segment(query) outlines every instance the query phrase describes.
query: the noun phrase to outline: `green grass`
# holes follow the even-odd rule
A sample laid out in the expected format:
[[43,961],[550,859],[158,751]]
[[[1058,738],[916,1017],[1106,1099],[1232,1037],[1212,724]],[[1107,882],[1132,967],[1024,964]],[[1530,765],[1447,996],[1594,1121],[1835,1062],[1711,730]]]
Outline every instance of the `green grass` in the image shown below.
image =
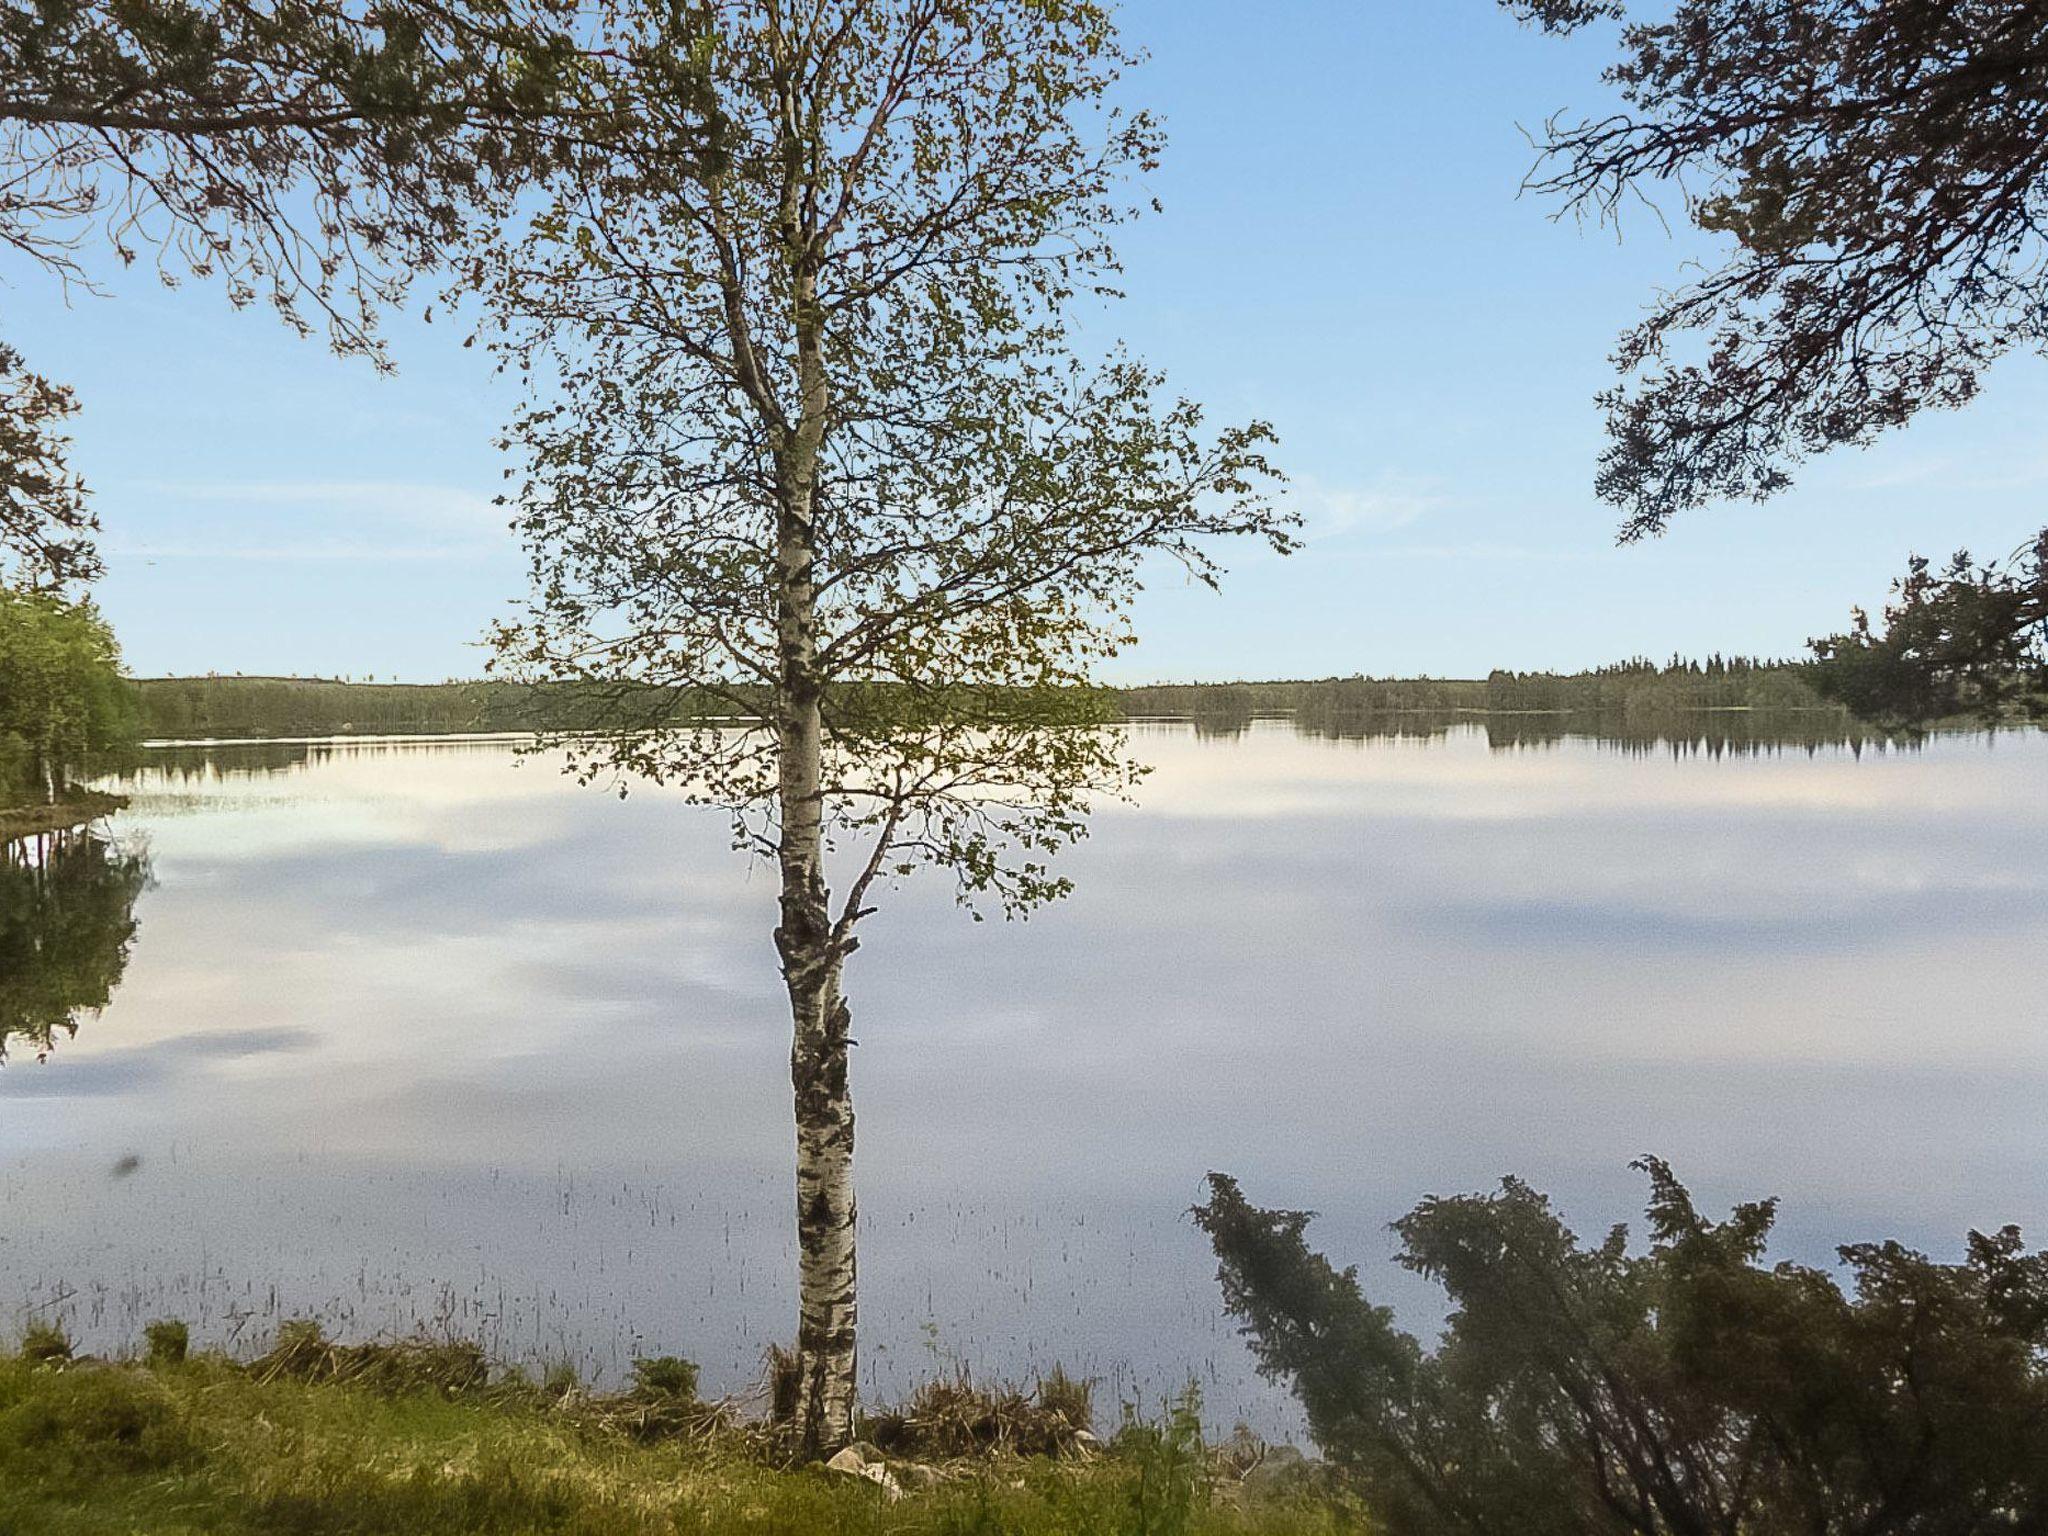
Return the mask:
[[538,1536],[754,1536],[1330,1536],[1359,1528],[1340,1506],[1305,1493],[1226,1496],[1167,1426],[1122,1437],[1123,1450],[1084,1464],[1009,1459],[980,1462],[934,1488],[892,1501],[870,1484],[819,1469],[778,1469],[749,1454],[742,1440],[645,1440],[567,1412],[530,1386],[463,1391],[260,1374],[217,1357],[162,1366],[0,1358],[0,1536]]

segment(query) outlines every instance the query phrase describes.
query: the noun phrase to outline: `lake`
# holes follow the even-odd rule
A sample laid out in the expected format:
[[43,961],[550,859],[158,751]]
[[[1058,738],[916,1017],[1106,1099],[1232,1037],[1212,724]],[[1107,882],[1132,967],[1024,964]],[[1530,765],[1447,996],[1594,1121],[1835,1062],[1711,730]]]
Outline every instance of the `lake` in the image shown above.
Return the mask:
[[[1818,745],[1751,751],[1457,727],[1399,737],[1314,737],[1269,720],[1237,733],[1140,724],[1132,744],[1156,769],[1137,808],[1108,810],[1068,862],[1078,894],[1020,924],[971,922],[930,874],[887,896],[850,968],[860,1135],[864,1391],[886,1397],[942,1360],[1021,1379],[1055,1361],[1102,1380],[1098,1402],[1159,1397],[1195,1376],[1217,1423],[1295,1424],[1219,1314],[1211,1258],[1184,1214],[1211,1168],[1238,1173],[1253,1200],[1320,1210],[1314,1233],[1417,1329],[1437,1321],[1433,1290],[1393,1266],[1386,1224],[1425,1194],[1476,1190],[1514,1171],[1550,1193],[1583,1234],[1641,1214],[1637,1154],[1667,1156],[1706,1207],[1780,1194],[1779,1255],[1828,1264],[1835,1243],[1890,1236],[1954,1256],[1966,1229],[2018,1222],[2048,1240],[2048,735],[1946,736],[1912,749]],[[741,1389],[794,1322],[786,1020],[772,950],[774,873],[730,851],[724,819],[651,789],[619,799],[569,782],[501,740],[447,739],[169,748],[121,784],[133,802],[111,825],[115,941],[131,900],[135,934],[109,1005],[38,1060],[17,1040],[0,1075],[0,1324],[56,1316],[94,1348],[126,1347],[151,1317],[185,1316],[204,1340],[258,1348],[282,1316],[319,1314],[338,1335],[453,1328],[502,1355],[618,1379],[635,1354],[688,1354],[714,1391]]]

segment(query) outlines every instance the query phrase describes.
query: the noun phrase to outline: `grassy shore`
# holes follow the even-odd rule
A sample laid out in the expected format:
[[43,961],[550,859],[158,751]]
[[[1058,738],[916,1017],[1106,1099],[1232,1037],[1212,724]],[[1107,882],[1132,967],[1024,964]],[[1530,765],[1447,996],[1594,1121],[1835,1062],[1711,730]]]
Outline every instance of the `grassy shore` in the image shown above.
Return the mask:
[[1307,1481],[1241,1482],[1172,1422],[1125,1433],[1085,1459],[985,1454],[926,1469],[925,1485],[901,1492],[825,1468],[778,1466],[759,1430],[714,1424],[702,1411],[668,1412],[646,1395],[596,1399],[564,1385],[403,1364],[338,1375],[315,1368],[317,1353],[242,1365],[214,1355],[157,1364],[69,1360],[32,1340],[17,1357],[0,1358],[0,1536],[609,1536],[749,1536],[884,1536],[1324,1536],[1359,1529],[1345,1508]]

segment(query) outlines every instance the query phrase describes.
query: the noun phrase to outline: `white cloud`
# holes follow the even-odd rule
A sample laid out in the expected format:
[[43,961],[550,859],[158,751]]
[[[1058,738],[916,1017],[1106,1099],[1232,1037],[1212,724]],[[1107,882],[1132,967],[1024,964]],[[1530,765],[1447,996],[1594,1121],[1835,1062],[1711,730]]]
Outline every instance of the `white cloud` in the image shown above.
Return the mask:
[[1433,481],[1385,473],[1366,486],[1334,486],[1309,475],[1293,477],[1285,503],[1305,520],[1300,537],[1311,544],[1358,532],[1390,532],[1410,526],[1449,504],[1452,499],[1437,490]]
[[189,503],[243,506],[299,507],[330,512],[360,514],[427,527],[502,529],[508,520],[505,510],[493,505],[490,495],[466,488],[402,482],[362,481],[316,481],[312,482],[133,482],[123,488],[132,492]]
[[1850,473],[1844,483],[1849,490],[1876,491],[1935,485],[1947,492],[1962,490],[1994,492],[2031,489],[2048,482],[2048,457],[2036,454],[2016,455],[1999,460],[1964,462],[1947,455],[1909,456],[1893,453],[1878,468]]
[[110,501],[126,504],[105,519],[111,528],[131,530],[104,542],[107,554],[124,560],[197,559],[248,561],[440,561],[489,558],[512,548],[505,509],[494,506],[489,495],[464,487],[387,481],[139,481],[123,483]]
[[1542,549],[1496,541],[1476,540],[1457,543],[1380,545],[1355,553],[1374,560],[1393,558],[1463,562],[1485,561],[1561,563],[1583,563],[1603,559],[1611,552],[1605,549]]
[[248,561],[431,561],[472,559],[481,554],[493,552],[493,546],[477,541],[460,544],[424,545],[398,545],[330,540],[295,543],[257,544],[211,544],[200,540],[169,543],[111,541],[102,546],[107,554],[121,560],[194,559]]

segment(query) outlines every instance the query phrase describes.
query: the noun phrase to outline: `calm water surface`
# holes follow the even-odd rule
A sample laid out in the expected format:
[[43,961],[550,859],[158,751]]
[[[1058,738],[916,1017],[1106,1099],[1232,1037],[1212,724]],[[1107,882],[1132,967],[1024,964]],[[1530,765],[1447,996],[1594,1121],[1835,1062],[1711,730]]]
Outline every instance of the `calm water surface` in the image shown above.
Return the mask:
[[[2048,1240],[2048,737],[1941,738],[1916,751],[1698,755],[1581,740],[1499,751],[1474,727],[1423,740],[1328,742],[1265,723],[1231,740],[1142,726],[1135,744],[1157,767],[1138,810],[1106,813],[1071,862],[1080,893],[1025,924],[971,923],[930,876],[890,896],[853,962],[867,1387],[886,1394],[942,1357],[1016,1377],[1056,1360],[1104,1379],[1104,1397],[1157,1396],[1196,1375],[1215,1419],[1292,1423],[1220,1317],[1205,1245],[1182,1215],[1212,1167],[1238,1172],[1252,1198],[1324,1211],[1316,1231],[1416,1328],[1437,1320],[1430,1291],[1392,1266],[1385,1224],[1425,1193],[1467,1191],[1519,1171],[1589,1231],[1640,1212],[1632,1156],[1666,1155],[1707,1204],[1781,1194],[1780,1254],[1824,1263],[1836,1242],[1891,1235],[1952,1255],[1966,1228],[2016,1221]],[[125,1346],[149,1317],[184,1315],[210,1340],[260,1346],[280,1316],[315,1312],[344,1334],[450,1326],[512,1356],[616,1376],[635,1353],[695,1356],[713,1389],[741,1388],[793,1321],[785,1019],[772,955],[773,873],[729,852],[723,820],[650,791],[624,801],[575,787],[496,741],[180,749],[151,761],[113,835],[151,861],[130,960],[110,1006],[38,1063],[18,1046],[0,1075],[0,1329],[54,1315],[96,1347]]]

